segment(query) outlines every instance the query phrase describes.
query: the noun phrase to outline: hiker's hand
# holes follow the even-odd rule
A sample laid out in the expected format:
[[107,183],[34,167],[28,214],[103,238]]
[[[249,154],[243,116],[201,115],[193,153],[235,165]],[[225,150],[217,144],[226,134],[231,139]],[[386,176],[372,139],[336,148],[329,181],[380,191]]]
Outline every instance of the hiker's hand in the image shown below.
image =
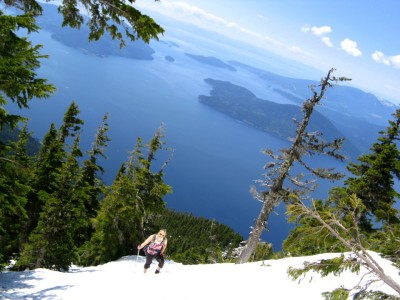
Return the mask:
[[137,247],[137,249],[141,249],[142,248],[140,243]]

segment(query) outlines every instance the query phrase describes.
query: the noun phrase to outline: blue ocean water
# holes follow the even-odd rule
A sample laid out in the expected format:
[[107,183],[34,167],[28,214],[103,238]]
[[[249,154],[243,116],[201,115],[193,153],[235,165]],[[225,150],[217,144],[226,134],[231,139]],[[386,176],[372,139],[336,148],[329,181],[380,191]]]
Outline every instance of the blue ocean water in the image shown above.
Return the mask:
[[[85,121],[82,137],[82,148],[88,150],[104,113],[109,113],[110,141],[106,154],[109,158],[101,163],[106,170],[105,179],[110,184],[122,162],[126,160],[138,136],[147,142],[161,124],[165,123],[165,138],[166,146],[174,149],[172,159],[165,171],[165,182],[173,187],[173,194],[166,196],[167,206],[178,211],[189,212],[196,216],[212,218],[231,227],[247,238],[262,205],[251,197],[249,189],[255,180],[262,178],[264,164],[270,160],[260,152],[267,147],[275,150],[289,146],[288,142],[276,138],[232,119],[198,102],[199,94],[209,94],[210,86],[204,83],[205,78],[228,80],[237,84],[247,84],[254,93],[263,94],[263,82],[249,74],[213,68],[194,61],[184,55],[183,49],[162,44],[155,45],[156,51],[153,61],[134,60],[118,57],[101,57],[85,54],[80,50],[67,47],[52,39],[49,32],[43,31],[32,38],[35,43],[45,44],[42,52],[50,55],[49,59],[43,60],[42,68],[37,72],[48,79],[59,89],[50,100],[31,101],[30,109],[24,112],[31,120],[28,126],[40,140],[47,131],[52,121],[60,125],[64,112],[72,101],[76,101],[81,109],[81,118]],[[273,214],[268,222],[268,231],[263,236],[263,240],[273,243],[275,251],[279,249],[291,226],[287,224],[283,207],[277,207],[277,214]],[[324,196],[331,184],[321,182],[321,187],[314,196]],[[317,162],[324,167],[339,163],[321,157]],[[176,58],[173,63],[164,60],[166,54]],[[165,153],[161,158],[167,158],[169,154]]]

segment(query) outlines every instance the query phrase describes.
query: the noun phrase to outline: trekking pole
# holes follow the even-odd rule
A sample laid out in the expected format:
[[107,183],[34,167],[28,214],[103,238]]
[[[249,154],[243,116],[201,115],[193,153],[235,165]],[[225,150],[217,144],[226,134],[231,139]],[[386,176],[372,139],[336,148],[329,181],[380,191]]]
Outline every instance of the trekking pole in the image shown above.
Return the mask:
[[138,259],[140,250],[138,247],[136,262],[136,265],[138,263]]

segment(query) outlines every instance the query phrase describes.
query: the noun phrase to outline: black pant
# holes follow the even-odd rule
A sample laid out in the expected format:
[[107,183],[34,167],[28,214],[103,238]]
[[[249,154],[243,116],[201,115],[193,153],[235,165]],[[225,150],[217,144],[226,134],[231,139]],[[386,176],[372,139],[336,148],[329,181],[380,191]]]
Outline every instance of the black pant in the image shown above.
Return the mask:
[[163,267],[164,263],[164,256],[158,253],[159,254],[152,255],[146,252],[146,262],[144,266],[144,269],[146,269],[150,268],[150,266],[154,258],[155,258],[158,263],[158,267],[161,269]]

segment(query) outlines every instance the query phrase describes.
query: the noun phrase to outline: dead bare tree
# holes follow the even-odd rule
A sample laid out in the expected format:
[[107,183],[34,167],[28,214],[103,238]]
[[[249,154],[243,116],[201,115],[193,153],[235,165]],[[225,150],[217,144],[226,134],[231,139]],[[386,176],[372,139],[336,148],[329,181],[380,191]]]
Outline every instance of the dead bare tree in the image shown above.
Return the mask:
[[[332,172],[332,169],[313,168],[303,161],[302,157],[307,154],[311,156],[315,155],[324,154],[343,160],[343,156],[337,153],[343,143],[343,139],[336,139],[332,142],[326,142],[321,139],[322,134],[318,132],[305,132],[315,107],[324,97],[327,88],[332,87],[334,83],[350,80],[344,77],[335,78],[332,74],[335,69],[331,69],[325,77],[321,79],[319,92],[315,91],[316,86],[311,86],[312,96],[304,102],[302,107],[303,119],[297,123],[296,135],[290,148],[280,150],[280,155],[275,155],[272,150],[268,149],[263,152],[274,160],[264,166],[269,170],[265,175],[264,179],[259,181],[262,187],[267,189],[259,193],[254,186],[252,189],[253,196],[258,200],[262,202],[262,208],[248,239],[236,262],[238,264],[248,262],[258,243],[261,235],[266,226],[268,218],[276,206],[283,202],[287,203],[289,194],[295,194],[299,196],[310,193],[315,187],[315,180],[310,180],[304,179],[303,173],[293,177],[289,172],[295,163],[299,164],[316,177],[328,179],[332,181],[342,178],[342,174]],[[296,188],[292,189],[283,186],[287,179]]]

